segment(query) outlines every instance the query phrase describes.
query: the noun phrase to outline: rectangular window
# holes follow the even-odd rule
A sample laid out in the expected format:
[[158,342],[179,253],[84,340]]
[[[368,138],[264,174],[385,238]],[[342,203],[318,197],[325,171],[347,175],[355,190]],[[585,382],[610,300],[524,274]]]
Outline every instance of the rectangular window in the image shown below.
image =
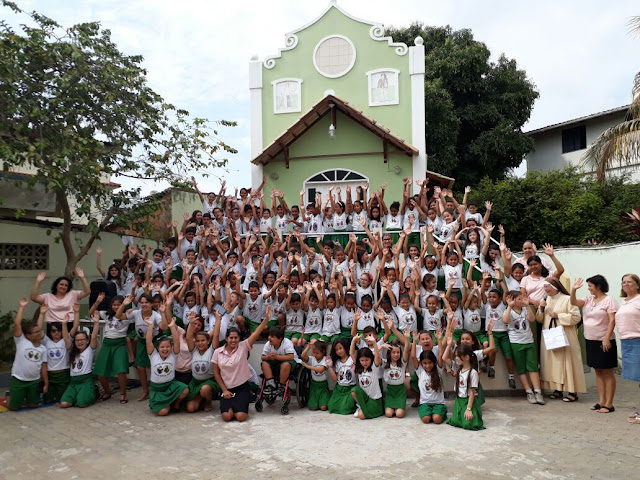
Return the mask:
[[579,126],[562,130],[562,154],[567,153],[579,150],[586,149],[586,125]]
[[[308,193],[308,203],[315,203],[316,192],[316,188],[309,188]],[[307,207],[303,205],[302,204],[301,209],[305,208]]]
[[29,270],[40,271],[49,269],[49,245],[44,245],[24,244],[0,243],[0,270]]

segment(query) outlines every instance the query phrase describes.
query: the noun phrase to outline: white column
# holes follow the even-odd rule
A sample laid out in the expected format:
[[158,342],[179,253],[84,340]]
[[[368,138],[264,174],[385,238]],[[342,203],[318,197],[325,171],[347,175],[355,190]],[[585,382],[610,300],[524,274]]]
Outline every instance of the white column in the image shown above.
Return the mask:
[[[253,159],[262,152],[263,148],[262,135],[263,135],[262,128],[262,63],[257,56],[253,56],[250,61],[249,66],[249,78],[250,100],[251,108],[250,112],[251,132],[251,159]],[[257,189],[262,181],[263,171],[262,165],[257,165],[251,164],[251,184],[253,189]]]
[[[412,129],[412,145],[418,149],[419,153],[413,157],[413,180],[424,180],[426,176],[427,165],[425,133],[425,52],[423,37],[416,37],[414,42],[415,46],[409,47],[409,70],[411,81],[411,107]],[[419,193],[419,189],[414,181],[413,186],[414,195]]]

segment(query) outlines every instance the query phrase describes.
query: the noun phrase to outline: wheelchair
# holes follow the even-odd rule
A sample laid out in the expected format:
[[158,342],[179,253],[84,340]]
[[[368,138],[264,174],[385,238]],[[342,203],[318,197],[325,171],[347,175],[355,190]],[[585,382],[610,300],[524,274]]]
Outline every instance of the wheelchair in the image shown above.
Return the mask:
[[[297,403],[300,408],[306,407],[308,403],[310,390],[311,374],[310,370],[304,367],[299,362],[293,367],[285,385],[284,393],[282,396],[282,404],[280,412],[283,416],[289,414],[289,407],[292,397],[295,395]],[[255,408],[257,412],[262,412],[264,408],[264,402],[268,405],[272,405],[277,401],[278,397],[277,392],[265,392],[266,381],[263,374],[260,374],[261,380],[261,385],[259,394],[255,402]],[[279,378],[279,371],[273,371],[274,378]],[[296,347],[296,351],[300,348],[299,356],[302,347]]]

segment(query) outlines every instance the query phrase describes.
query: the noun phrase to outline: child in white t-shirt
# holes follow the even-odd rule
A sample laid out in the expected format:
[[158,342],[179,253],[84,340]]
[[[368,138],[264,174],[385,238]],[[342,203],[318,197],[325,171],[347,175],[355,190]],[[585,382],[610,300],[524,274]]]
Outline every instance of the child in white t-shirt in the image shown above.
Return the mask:
[[[311,339],[310,343],[306,346],[301,355],[303,366],[311,371],[311,379],[308,403],[309,410],[318,410],[327,411],[331,395],[328,384],[327,375],[327,364],[326,359],[327,351],[327,347],[326,343],[318,339]],[[308,354],[311,350],[311,355]]]

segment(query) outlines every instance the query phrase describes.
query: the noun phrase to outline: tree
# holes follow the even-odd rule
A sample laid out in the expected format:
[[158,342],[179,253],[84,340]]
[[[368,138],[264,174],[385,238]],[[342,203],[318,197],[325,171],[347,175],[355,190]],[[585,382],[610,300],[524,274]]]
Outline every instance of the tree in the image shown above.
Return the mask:
[[470,192],[470,200],[480,205],[489,200],[493,202],[491,220],[494,225],[502,224],[505,228],[508,245],[517,250],[525,240],[531,240],[538,245],[548,242],[557,246],[580,245],[593,241],[608,243],[628,242],[634,239],[630,226],[623,221],[630,209],[640,204],[640,184],[629,184],[624,177],[611,177],[601,184],[585,176],[575,167],[546,172],[529,171],[524,178],[510,177],[495,182],[485,178]]
[[520,165],[524,155],[533,149],[533,140],[522,133],[521,129],[530,116],[533,104],[538,95],[534,85],[527,77],[525,72],[517,67],[517,62],[501,55],[496,62],[490,62],[490,52],[486,45],[475,40],[469,29],[454,31],[449,27],[430,27],[416,22],[407,28],[391,29],[387,32],[396,41],[412,44],[417,36],[424,38],[426,71],[425,80],[426,143],[429,170],[455,177],[458,185],[475,185],[485,176],[494,179],[504,178],[509,170]]
[[[616,166],[622,167],[626,165],[637,164],[640,160],[640,71],[635,76],[632,89],[632,101],[624,121],[606,130],[591,144],[583,156],[582,161],[583,165],[591,168],[596,174],[598,181],[604,182],[607,170]],[[631,19],[630,24],[633,30],[640,35],[640,15]]]
[[[170,104],[148,86],[142,57],[124,55],[111,40],[109,30],[102,30],[99,23],[83,23],[65,29],[53,20],[32,11],[29,15],[32,25],[21,25],[19,34],[4,21],[0,21],[0,154],[5,172],[28,168],[33,174],[25,183],[29,188],[39,184],[55,195],[63,220],[59,236],[67,257],[65,273],[71,275],[77,263],[89,250],[101,232],[116,216],[122,224],[127,222],[126,213],[139,197],[140,188],[113,192],[107,184],[112,175],[140,180],[179,182],[196,172],[207,177],[207,169],[223,167],[228,160],[217,156],[222,153],[237,153],[220,139],[214,126],[235,126],[234,122],[222,121],[211,123],[204,119],[190,117],[189,113]],[[88,220],[89,241],[75,249],[71,237],[72,222],[82,217]],[[17,14],[25,13],[15,3],[3,0],[3,6]]]

